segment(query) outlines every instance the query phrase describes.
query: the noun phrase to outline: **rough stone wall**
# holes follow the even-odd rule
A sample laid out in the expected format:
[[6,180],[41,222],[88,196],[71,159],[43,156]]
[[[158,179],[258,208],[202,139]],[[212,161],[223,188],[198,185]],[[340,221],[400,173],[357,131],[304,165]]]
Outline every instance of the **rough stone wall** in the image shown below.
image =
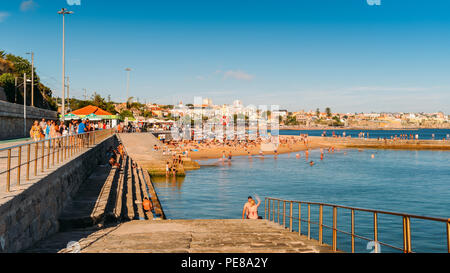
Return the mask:
[[0,88],[0,100],[6,101],[7,97],[6,99],[6,95],[3,88],[1,86]]
[[118,144],[116,136],[112,136],[90,150],[75,158],[32,185],[22,193],[0,206],[0,253],[12,253],[19,252],[28,248],[37,242],[59,231],[58,218],[66,204],[74,197],[81,185],[90,175],[98,164],[105,164],[107,161],[105,156],[107,149],[111,146]]
[[27,106],[27,116],[26,133],[24,136],[24,112],[23,105],[11,103],[4,101],[0,101],[0,140],[18,138],[29,137],[29,132],[35,120],[40,120],[43,118],[47,119],[56,120],[58,116],[57,112],[39,108]]

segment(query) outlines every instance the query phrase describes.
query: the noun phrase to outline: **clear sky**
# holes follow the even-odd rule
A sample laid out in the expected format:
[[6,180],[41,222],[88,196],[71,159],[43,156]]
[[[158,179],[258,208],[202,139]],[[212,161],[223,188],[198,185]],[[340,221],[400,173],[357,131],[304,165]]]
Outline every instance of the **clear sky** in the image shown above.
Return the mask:
[[[277,104],[292,111],[331,107],[333,111],[346,112],[396,111],[411,112],[450,112],[450,0],[381,0],[380,6],[369,6],[365,0],[213,0],[148,1],[66,0],[0,0],[0,49],[25,57],[25,52],[33,50],[40,77],[60,96],[61,92],[61,56],[62,18],[56,12],[64,6],[76,13],[66,18],[66,70],[71,82],[71,94],[82,99],[84,87],[90,95],[95,91],[116,101],[124,101],[126,88],[126,67],[132,68],[130,94],[141,101],[172,104],[182,101],[186,103],[193,102],[195,96],[211,97],[214,103],[229,103],[238,98],[245,104]],[[81,5],[68,5],[77,2]]]

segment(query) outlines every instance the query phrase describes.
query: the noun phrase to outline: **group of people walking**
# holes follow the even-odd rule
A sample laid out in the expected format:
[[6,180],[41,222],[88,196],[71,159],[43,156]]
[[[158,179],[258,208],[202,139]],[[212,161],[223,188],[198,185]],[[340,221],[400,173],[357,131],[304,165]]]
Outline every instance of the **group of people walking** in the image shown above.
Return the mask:
[[65,123],[60,121],[42,119],[40,122],[36,120],[33,125],[30,131],[30,137],[35,141],[39,141],[45,139],[50,139],[59,137],[63,136],[79,134],[85,133],[91,131],[108,129],[111,127],[105,122],[92,122],[88,119],[80,121],[73,120],[69,122]]

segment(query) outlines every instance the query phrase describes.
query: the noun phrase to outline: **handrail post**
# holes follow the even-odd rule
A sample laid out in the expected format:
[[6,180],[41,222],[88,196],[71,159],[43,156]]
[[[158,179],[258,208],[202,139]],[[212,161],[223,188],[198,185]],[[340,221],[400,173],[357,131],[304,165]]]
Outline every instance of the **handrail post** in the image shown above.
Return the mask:
[[267,200],[268,202],[267,198],[265,198],[264,209],[265,214],[264,215],[264,219],[267,219]]
[[333,230],[332,237],[333,235],[332,243],[332,247],[333,251],[336,251],[337,249],[337,207],[333,207]]
[[6,191],[9,192],[10,192],[10,177],[11,169],[10,171],[11,167],[11,149],[8,149],[8,153],[7,166],[7,174],[6,187]]
[[448,253],[450,253],[450,218],[447,223],[447,243]]
[[323,225],[322,227],[323,221],[323,206],[321,203],[319,206],[319,244],[322,244],[323,242]]
[[42,153],[41,162],[41,172],[44,172],[44,162],[45,146],[45,141],[43,141],[42,144],[41,155]]
[[31,144],[28,144],[27,147],[27,163],[26,174],[26,178],[27,182],[29,180],[29,176],[30,162],[30,156]]
[[351,211],[351,243],[352,253],[356,252],[355,251],[355,212],[353,208]]
[[52,149],[53,149],[52,154],[52,166],[56,165],[55,164],[55,155],[56,143],[54,139],[49,141],[51,142],[49,143],[53,142]]
[[58,165],[60,162],[60,151],[59,142],[58,140],[54,140],[56,141],[55,143],[57,151],[57,159],[56,161]]
[[275,215],[276,217],[275,208],[275,200],[273,200],[272,205],[273,216],[272,219],[273,217],[273,222],[275,222]]
[[18,162],[17,179],[17,185],[20,186],[20,182],[21,170],[21,160],[22,150],[22,146],[19,146]]
[[403,238],[404,252],[406,253],[410,253],[411,251],[411,241],[410,224],[410,220],[408,216],[404,216],[403,219]]
[[277,223],[280,224],[280,200],[277,200]]
[[38,143],[35,143],[35,158],[34,163],[35,161],[34,168],[34,175],[37,176],[37,172],[38,156]]
[[287,227],[286,226],[286,201],[283,201],[283,228]]
[[65,138],[64,136],[62,140],[63,144],[63,150],[64,152],[63,151],[64,156],[63,159],[66,160],[67,158],[67,142],[68,138],[66,135]]
[[293,230],[293,203],[294,202],[290,201],[290,220],[289,229],[291,233]]
[[379,253],[378,244],[378,221],[377,212],[374,212],[374,216],[373,214],[374,220],[374,235],[375,249],[375,253]]
[[48,148],[47,155],[47,169],[51,168],[50,167],[50,154],[51,146],[50,148],[51,144],[51,142],[49,139],[47,147]]
[[299,235],[301,235],[301,204],[299,201],[298,205],[298,209],[299,221],[298,219],[299,223],[298,230]]
[[308,239],[311,239],[311,232],[310,228],[311,220],[311,213],[310,204],[308,204]]
[[407,247],[408,253],[411,253],[412,252],[411,237],[410,219],[410,218],[411,217],[407,217],[406,219],[407,225],[407,241],[408,249]]

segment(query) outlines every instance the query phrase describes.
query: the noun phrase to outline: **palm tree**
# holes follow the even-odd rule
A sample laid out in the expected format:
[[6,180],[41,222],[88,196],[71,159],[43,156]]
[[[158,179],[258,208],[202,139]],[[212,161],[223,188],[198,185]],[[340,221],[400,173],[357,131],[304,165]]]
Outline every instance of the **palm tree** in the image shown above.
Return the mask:
[[328,106],[325,111],[326,111],[327,116],[329,119],[332,115],[331,110]]

